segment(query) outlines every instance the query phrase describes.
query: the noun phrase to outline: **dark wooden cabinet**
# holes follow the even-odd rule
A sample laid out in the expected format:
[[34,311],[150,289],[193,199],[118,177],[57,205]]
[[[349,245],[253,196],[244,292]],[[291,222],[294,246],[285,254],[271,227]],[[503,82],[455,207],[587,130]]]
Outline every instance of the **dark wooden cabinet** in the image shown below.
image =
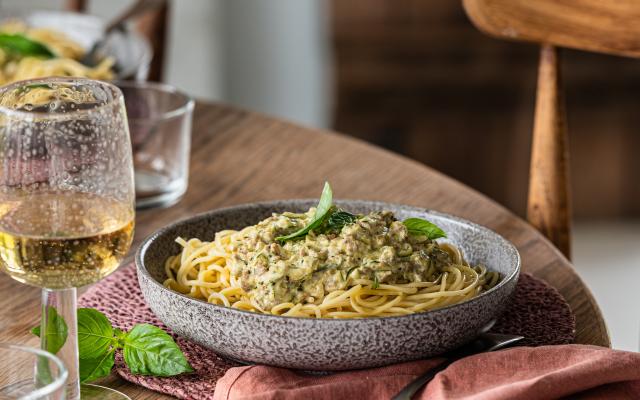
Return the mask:
[[[447,0],[332,0],[331,10],[336,82],[335,129],[378,144],[416,159],[468,184],[522,215],[525,211],[538,53],[538,47],[501,41],[484,36],[473,27],[466,17],[459,2]],[[640,156],[635,155],[640,151],[640,61],[631,59],[565,50],[563,60],[570,139],[574,213],[576,217],[613,217],[640,216]]]

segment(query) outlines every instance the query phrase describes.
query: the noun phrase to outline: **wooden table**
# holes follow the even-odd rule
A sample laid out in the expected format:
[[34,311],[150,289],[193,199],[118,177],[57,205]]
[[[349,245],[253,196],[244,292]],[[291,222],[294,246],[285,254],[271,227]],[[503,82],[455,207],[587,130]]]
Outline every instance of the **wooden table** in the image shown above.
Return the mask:
[[[189,188],[183,200],[173,207],[138,212],[135,244],[153,231],[175,220],[218,207],[263,200],[318,197],[325,179],[331,182],[336,198],[369,199],[408,204],[454,214],[486,226],[500,233],[515,244],[522,255],[523,269],[554,285],[571,305],[577,320],[577,342],[610,347],[608,332],[599,308],[591,294],[570,263],[541,235],[529,225],[498,204],[469,188],[421,164],[342,135],[303,127],[265,116],[216,104],[198,103],[195,110]],[[16,283],[4,274],[0,274],[0,341],[38,345],[37,341],[27,332],[39,319],[39,290]],[[155,399],[163,397],[131,384],[113,375],[102,382],[129,394],[133,399]]]

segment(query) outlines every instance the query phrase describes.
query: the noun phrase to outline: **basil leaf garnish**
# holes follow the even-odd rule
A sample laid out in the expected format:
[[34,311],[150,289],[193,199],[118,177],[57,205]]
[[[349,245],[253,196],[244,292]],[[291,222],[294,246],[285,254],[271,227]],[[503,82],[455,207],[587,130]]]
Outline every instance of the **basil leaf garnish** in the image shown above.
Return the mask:
[[37,56],[47,58],[52,58],[56,56],[47,46],[37,41],[30,39],[23,35],[19,34],[0,34],[0,47],[10,53],[14,53],[23,56]]
[[427,236],[428,239],[433,240],[439,238],[446,238],[447,236],[445,232],[440,228],[436,225],[426,220],[419,218],[409,218],[403,221],[403,223],[407,228],[410,235],[422,235]]
[[80,381],[84,383],[96,380],[110,375],[112,369],[114,365],[115,357],[115,348],[106,352],[102,355],[96,358],[81,358],[79,361],[79,369]]
[[[46,350],[55,355],[65,344],[68,334],[68,328],[66,323],[62,316],[60,316],[55,308],[49,305],[48,310],[49,319],[48,319],[45,333],[46,337]],[[41,326],[36,326],[31,329],[31,333],[39,337],[41,334]]]
[[332,190],[328,182],[325,182],[324,188],[315,212],[314,217],[308,225],[288,235],[277,237],[276,240],[283,242],[305,236],[308,232],[317,228],[324,222],[332,207],[332,201],[333,197]]
[[78,336],[78,345],[80,358],[91,359],[96,359],[108,352],[114,341],[114,330],[108,318],[102,313],[94,309],[86,308],[81,308],[77,310]]
[[[78,327],[79,372],[82,383],[89,382],[109,375],[114,365],[115,353],[117,349],[123,349],[125,362],[133,374],[139,374],[159,376],[170,376],[193,371],[182,352],[170,336],[161,329],[147,324],[138,324],[129,332],[114,328],[106,316],[97,310],[88,308],[80,308],[77,315]],[[66,340],[67,336],[67,326],[64,320],[53,307],[49,307],[49,322],[47,326],[47,350],[53,353],[58,352]],[[41,380],[46,378],[47,368],[38,368],[38,376]],[[40,327],[36,326],[31,331],[34,335],[40,336]]]
[[337,210],[331,213],[323,227],[323,232],[327,232],[331,231],[336,232],[340,232],[344,226],[354,223],[358,217],[355,215],[350,213],[343,210]]
[[193,369],[177,345],[169,335],[161,329],[149,324],[138,324],[127,335],[124,340],[124,359],[131,372],[135,374],[161,376],[171,376],[187,372],[192,372]]

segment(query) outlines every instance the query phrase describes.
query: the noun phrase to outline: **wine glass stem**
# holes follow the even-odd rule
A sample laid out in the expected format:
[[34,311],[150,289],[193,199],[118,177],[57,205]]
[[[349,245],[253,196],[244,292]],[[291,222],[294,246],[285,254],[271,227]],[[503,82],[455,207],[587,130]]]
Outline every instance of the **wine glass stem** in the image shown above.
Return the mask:
[[[64,344],[56,354],[63,362],[68,370],[67,391],[67,400],[76,400],[80,398],[79,377],[79,366],[77,334],[77,309],[76,304],[77,292],[75,287],[68,289],[55,290],[45,289],[42,290],[42,308],[41,333],[46,332],[50,334],[41,334],[41,348],[49,351],[49,347],[53,344],[48,342],[59,341],[63,337]],[[56,317],[61,317],[66,324],[67,328],[66,340],[64,340],[64,335],[60,329],[60,321],[55,321]]]

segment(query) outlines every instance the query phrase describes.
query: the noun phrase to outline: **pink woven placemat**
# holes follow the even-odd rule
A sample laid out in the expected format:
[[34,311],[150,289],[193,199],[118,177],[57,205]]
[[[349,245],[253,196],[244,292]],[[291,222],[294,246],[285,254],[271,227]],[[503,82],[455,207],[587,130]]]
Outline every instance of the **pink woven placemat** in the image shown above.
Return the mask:
[[[544,282],[528,274],[522,273],[515,292],[506,311],[493,328],[492,332],[518,334],[527,337],[523,344],[531,346],[565,344],[573,342],[575,333],[575,319],[567,303],[555,289]],[[199,400],[209,400],[213,398],[216,383],[226,372],[229,368],[240,365],[217,355],[212,351],[173,335],[177,342],[196,372],[192,374],[171,378],[161,378],[131,375],[119,354],[116,358],[116,371],[124,379],[147,388],[182,399]],[[94,286],[81,296],[79,301],[80,307],[93,307],[105,313],[117,328],[128,330],[138,323],[149,323],[161,327],[171,333],[157,318],[147,306],[139,288],[134,265],[127,265]]]

